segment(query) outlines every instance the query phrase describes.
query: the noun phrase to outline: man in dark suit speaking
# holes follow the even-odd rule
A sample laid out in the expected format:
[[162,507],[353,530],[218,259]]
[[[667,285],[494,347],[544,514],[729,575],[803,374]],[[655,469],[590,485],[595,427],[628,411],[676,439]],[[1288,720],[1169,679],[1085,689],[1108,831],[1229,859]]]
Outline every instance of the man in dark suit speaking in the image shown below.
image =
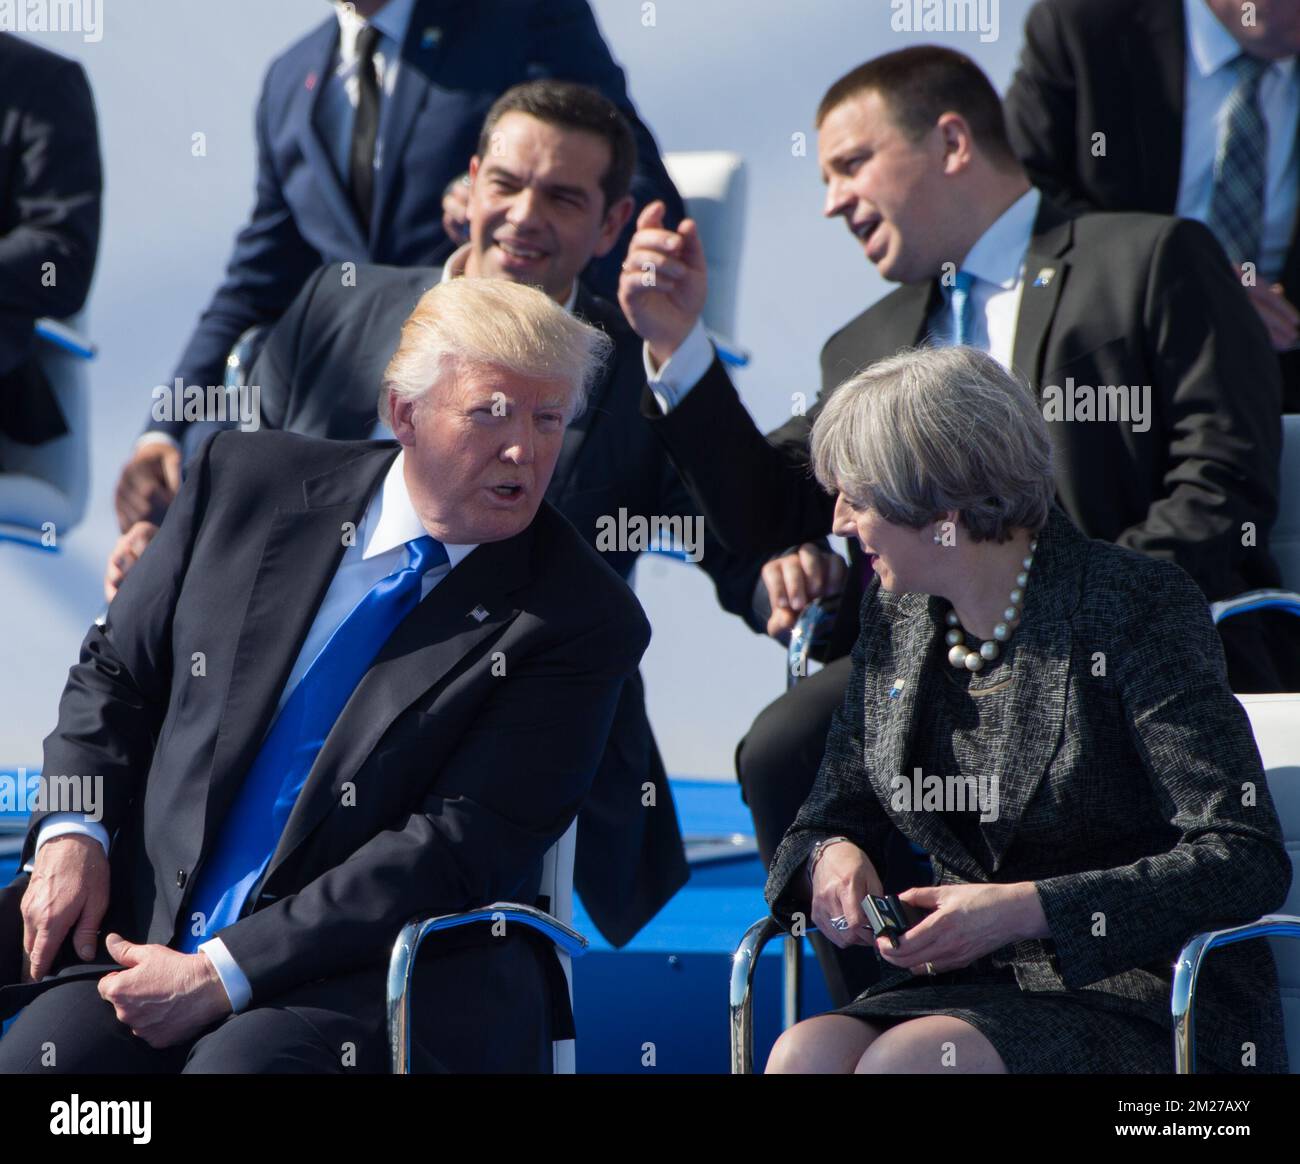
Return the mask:
[[[219,434],[203,447],[157,537],[121,587],[106,623],[89,631],[45,746],[43,780],[68,772],[96,786],[99,820],[35,813],[22,857],[35,863],[21,903],[22,943],[35,984],[2,990],[29,1004],[0,1044],[0,1071],[325,1071],[385,1069],[383,980],[391,943],[409,917],[536,895],[543,855],[572,823],[594,775],[621,689],[648,643],[648,625],[629,589],[542,498],[570,422],[609,343],[537,290],[499,280],[459,280],[430,290],[411,317],[386,375],[380,406],[398,442],[328,442],[288,433]],[[518,1007],[546,971],[535,948],[516,934],[514,952],[484,935],[433,993],[443,1004],[416,1011],[416,1040],[435,1067],[518,1071],[541,1063],[538,1011]],[[8,920],[0,944],[11,982],[18,925]],[[80,958],[47,978],[69,936]],[[502,1029],[465,1028],[462,1014],[503,1021]]]

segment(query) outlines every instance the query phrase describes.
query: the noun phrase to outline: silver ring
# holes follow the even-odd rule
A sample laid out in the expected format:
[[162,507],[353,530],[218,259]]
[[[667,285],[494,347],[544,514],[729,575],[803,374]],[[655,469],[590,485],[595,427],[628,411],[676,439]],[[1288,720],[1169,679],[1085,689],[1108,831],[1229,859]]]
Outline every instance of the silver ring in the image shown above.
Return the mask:
[[844,915],[840,915],[829,920],[829,924],[836,930],[840,932],[846,931],[849,927],[849,923]]
[[936,972],[933,963],[927,960],[924,964],[927,975],[931,976],[935,976]]

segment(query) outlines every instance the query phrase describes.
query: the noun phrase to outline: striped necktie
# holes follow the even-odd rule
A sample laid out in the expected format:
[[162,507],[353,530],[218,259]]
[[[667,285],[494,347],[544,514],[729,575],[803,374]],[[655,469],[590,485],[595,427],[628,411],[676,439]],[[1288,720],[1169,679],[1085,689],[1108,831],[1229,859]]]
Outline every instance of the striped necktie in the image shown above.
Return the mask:
[[1258,262],[1263,221],[1268,141],[1267,127],[1258,104],[1258,88],[1270,63],[1243,53],[1230,64],[1236,74],[1236,82],[1224,106],[1216,151],[1211,198],[1207,224],[1219,240],[1233,263]]
[[221,929],[236,922],[249,895],[267,867],[321,747],[347,701],[390,635],[419,601],[423,573],[449,561],[444,545],[428,535],[407,543],[408,563],[376,583],[334,630],[280,710],[220,828],[214,847],[198,872],[187,915],[196,924],[184,925],[177,949],[190,953]]

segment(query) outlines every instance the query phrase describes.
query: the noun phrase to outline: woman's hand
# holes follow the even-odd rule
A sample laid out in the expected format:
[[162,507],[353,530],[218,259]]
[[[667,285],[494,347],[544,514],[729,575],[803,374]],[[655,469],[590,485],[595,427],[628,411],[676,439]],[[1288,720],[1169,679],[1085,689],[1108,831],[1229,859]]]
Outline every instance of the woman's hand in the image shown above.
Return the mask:
[[889,964],[911,970],[914,974],[928,975],[927,962],[937,974],[960,968],[1011,942],[1050,935],[1033,882],[1012,884],[965,884],[912,888],[899,894],[900,900],[917,908],[933,911],[900,937],[896,948],[887,941],[877,944],[878,952]]
[[[869,857],[852,842],[840,841],[825,848],[815,867],[812,891],[812,920],[824,936],[839,948],[860,945],[875,946],[875,938],[859,903],[868,893],[880,896],[883,892],[881,881]],[[842,931],[830,924],[830,919],[841,916],[847,920],[848,928]]]

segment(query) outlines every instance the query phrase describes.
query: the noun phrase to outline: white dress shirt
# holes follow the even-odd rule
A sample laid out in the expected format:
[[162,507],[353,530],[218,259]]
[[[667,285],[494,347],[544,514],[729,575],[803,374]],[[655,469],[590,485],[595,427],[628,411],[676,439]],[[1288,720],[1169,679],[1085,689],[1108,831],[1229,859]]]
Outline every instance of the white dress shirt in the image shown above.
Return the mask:
[[[360,87],[357,53],[357,38],[367,22],[351,7],[335,0],[334,9],[339,28],[339,48],[332,70],[324,81],[313,115],[314,124],[344,185],[349,184],[351,140]],[[385,121],[400,66],[401,48],[406,38],[415,0],[389,0],[369,22],[380,32],[373,59],[379,87],[380,105],[380,123],[375,145],[374,168],[381,169]],[[167,432],[145,431],[135,442],[136,450],[148,444],[164,444],[180,449],[180,443]]]
[[[1024,272],[1024,264],[1041,202],[1040,192],[1032,187],[1005,211],[974,244],[959,267],[976,277],[970,292],[975,326],[971,344],[986,351],[1010,370]],[[643,345],[643,358],[649,387],[663,414],[679,404],[706,373],[713,359],[713,348],[699,320],[672,357],[656,370],[647,345]],[[928,320],[928,332],[936,343],[950,343],[954,323],[947,298]]]
[[[1236,83],[1230,64],[1243,50],[1203,0],[1184,0],[1187,33],[1182,156],[1176,215],[1204,222],[1208,219],[1213,188],[1214,161],[1226,102]],[[1274,282],[1284,267],[1300,195],[1300,156],[1297,152],[1297,132],[1300,127],[1300,81],[1294,56],[1274,62],[1261,77],[1257,99],[1268,133],[1264,204],[1258,272],[1263,281]]]
[[[355,543],[346,548],[277,703],[277,714],[338,625],[380,580],[407,565],[406,543],[427,533],[411,501],[404,479],[404,449],[400,449],[378,490],[371,499],[356,532]],[[206,953],[218,973],[236,1014],[246,1007],[251,997],[251,986],[219,937],[203,942],[198,949]],[[56,813],[42,821],[35,849],[54,837],[71,833],[94,836],[108,853],[110,839],[104,826],[77,813]],[[449,563],[429,570],[422,577],[421,600],[476,547],[443,543]]]

